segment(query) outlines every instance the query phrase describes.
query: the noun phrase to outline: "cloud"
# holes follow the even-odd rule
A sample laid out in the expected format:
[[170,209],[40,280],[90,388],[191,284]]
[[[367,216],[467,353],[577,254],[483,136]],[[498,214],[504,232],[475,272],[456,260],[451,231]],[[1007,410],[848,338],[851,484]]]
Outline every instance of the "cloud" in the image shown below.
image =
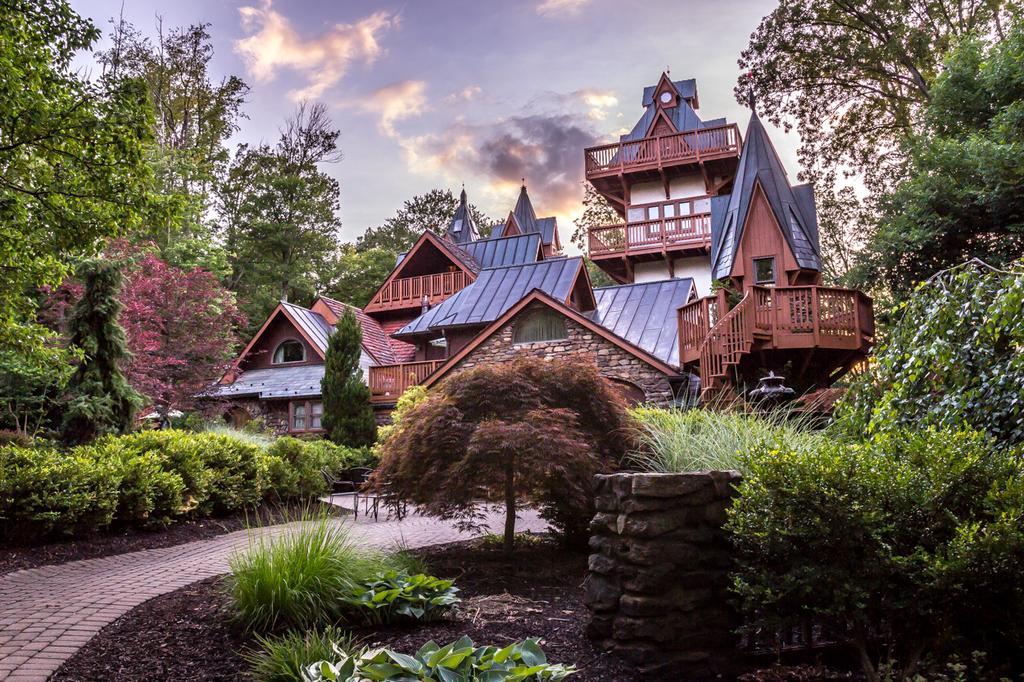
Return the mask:
[[235,42],[235,51],[245,62],[249,75],[259,82],[273,81],[281,69],[291,69],[305,76],[305,85],[288,92],[293,100],[313,99],[320,96],[343,77],[354,62],[371,63],[384,52],[378,40],[380,34],[398,25],[398,15],[384,11],[376,12],[352,24],[341,23],[315,37],[305,38],[299,35],[286,17],[273,9],[272,0],[265,0],[258,6],[244,6],[239,9],[243,30],[250,35]]
[[425,93],[426,81],[407,80],[394,83],[378,89],[363,97],[356,103],[351,105],[361,110],[379,115],[378,130],[387,137],[394,138],[400,137],[394,126],[395,122],[421,115],[429,106]]
[[454,103],[462,101],[469,101],[475,99],[482,91],[482,87],[475,85],[471,85],[459,90],[451,93],[444,98],[445,103]]
[[581,98],[585,105],[589,108],[588,115],[591,119],[597,121],[604,120],[607,116],[607,110],[618,105],[619,101],[616,95],[610,91],[602,91],[590,89],[586,89],[577,91],[573,94]]
[[537,13],[542,16],[549,16],[572,15],[578,14],[591,0],[543,0],[536,8]]

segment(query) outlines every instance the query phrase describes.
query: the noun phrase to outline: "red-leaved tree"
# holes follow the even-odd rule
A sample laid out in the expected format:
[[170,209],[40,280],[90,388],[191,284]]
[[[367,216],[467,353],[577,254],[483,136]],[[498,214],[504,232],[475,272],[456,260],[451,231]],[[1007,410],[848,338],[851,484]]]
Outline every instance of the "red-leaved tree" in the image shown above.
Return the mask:
[[[198,268],[184,269],[167,264],[159,258],[150,244],[132,245],[120,241],[110,244],[104,257],[124,261],[125,281],[120,299],[122,306],[119,322],[124,330],[132,357],[126,361],[123,370],[133,388],[146,397],[152,407],[165,419],[171,410],[190,411],[196,406],[198,394],[229,367],[238,341],[235,330],[246,322],[236,305],[233,294],[222,286],[214,274]],[[52,325],[62,330],[66,308],[82,295],[82,283],[69,280],[51,295],[43,317]]]
[[425,513],[457,521],[462,528],[478,526],[487,505],[504,504],[506,511],[505,550],[513,549],[515,513],[525,505],[538,505],[542,516],[571,544],[586,540],[588,522],[593,515],[592,482],[595,474],[613,470],[629,447],[629,417],[623,398],[598,372],[595,364],[580,360],[547,362],[536,358],[524,358],[512,363],[480,365],[449,377],[405,414],[382,446],[383,456],[374,476],[375,483],[392,506],[409,500]]

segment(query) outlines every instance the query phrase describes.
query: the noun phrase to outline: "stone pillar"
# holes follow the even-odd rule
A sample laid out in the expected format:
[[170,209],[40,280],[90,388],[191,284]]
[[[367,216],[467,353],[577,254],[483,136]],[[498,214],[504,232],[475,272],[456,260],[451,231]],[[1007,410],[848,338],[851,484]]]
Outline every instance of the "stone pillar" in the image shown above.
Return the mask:
[[663,673],[680,680],[728,677],[735,666],[738,619],[728,604],[729,571],[731,567],[730,545],[722,527],[739,474],[731,471],[671,474],[625,473],[596,476],[596,514],[591,524],[589,568],[584,600],[591,613],[588,634],[605,648],[634,662],[646,673]]

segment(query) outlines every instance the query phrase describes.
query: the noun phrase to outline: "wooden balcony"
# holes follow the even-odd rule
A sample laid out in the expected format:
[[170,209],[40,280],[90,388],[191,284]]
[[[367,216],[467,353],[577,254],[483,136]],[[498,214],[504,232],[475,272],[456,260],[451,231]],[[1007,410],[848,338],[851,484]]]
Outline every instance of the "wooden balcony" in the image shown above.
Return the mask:
[[739,129],[736,124],[726,124],[721,126],[588,148],[585,152],[585,172],[588,180],[596,178],[632,172],[662,169],[666,167],[739,156],[742,144]]
[[444,360],[414,362],[385,365],[369,366],[368,383],[371,394],[371,403],[393,403],[410,387],[420,383],[442,364]]
[[366,308],[366,312],[376,312],[420,307],[424,296],[427,296],[429,304],[433,306],[459,291],[472,282],[471,276],[461,270],[427,275],[394,279],[377,292]]
[[711,237],[710,230],[710,213],[619,224],[594,228],[589,231],[589,252],[591,257],[624,256],[664,252],[672,250],[709,249]]

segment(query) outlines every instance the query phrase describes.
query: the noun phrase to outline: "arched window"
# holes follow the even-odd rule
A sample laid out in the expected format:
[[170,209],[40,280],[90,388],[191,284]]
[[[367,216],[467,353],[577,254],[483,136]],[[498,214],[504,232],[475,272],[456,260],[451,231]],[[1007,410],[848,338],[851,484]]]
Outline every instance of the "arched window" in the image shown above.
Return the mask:
[[295,362],[300,362],[305,360],[305,349],[302,343],[296,340],[287,340],[279,344],[275,350],[272,360],[273,364],[277,364]]
[[550,310],[540,310],[526,316],[516,324],[513,333],[513,343],[523,343],[547,341],[566,339],[568,336],[564,317]]

